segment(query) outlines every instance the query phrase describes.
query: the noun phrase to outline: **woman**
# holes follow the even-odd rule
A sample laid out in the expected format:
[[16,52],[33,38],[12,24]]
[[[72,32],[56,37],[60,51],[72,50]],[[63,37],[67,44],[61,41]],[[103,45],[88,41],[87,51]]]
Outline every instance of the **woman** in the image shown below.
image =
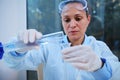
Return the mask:
[[[44,45],[40,45],[40,49],[38,50],[32,49],[34,50],[26,51],[9,52],[12,54],[12,58],[7,55],[9,54],[4,55],[4,61],[5,59],[6,63],[11,64],[10,67],[17,69],[32,69],[37,67],[42,63],[44,63],[44,70],[43,68],[44,76],[44,80],[66,80],[65,78],[66,76],[68,80],[74,80],[79,76],[80,78],[80,80],[109,80],[111,77],[114,71],[114,63],[117,63],[118,61],[117,57],[113,55],[113,54],[104,42],[98,41],[92,36],[87,36],[85,33],[88,26],[90,22],[91,17],[89,14],[89,12],[87,6],[87,1],[85,0],[65,0],[67,1],[62,1],[59,5],[59,11],[61,18],[64,31],[66,35],[63,40],[63,41],[67,41],[68,44],[69,42],[71,47],[70,47],[63,49],[62,52],[60,50],[59,46],[51,43],[48,43],[45,47]],[[39,32],[33,29],[30,29],[23,32],[18,35],[18,40],[22,41],[26,44],[33,43],[38,39],[40,39],[42,36],[43,35]],[[19,53],[27,53],[24,55],[16,55]],[[71,63],[64,66],[64,62],[65,61],[69,63]],[[64,72],[63,65],[65,68],[66,67],[66,70],[65,70],[67,73]],[[78,69],[79,74],[77,72],[76,74],[76,69]],[[63,61],[61,57],[61,54],[63,55]]]

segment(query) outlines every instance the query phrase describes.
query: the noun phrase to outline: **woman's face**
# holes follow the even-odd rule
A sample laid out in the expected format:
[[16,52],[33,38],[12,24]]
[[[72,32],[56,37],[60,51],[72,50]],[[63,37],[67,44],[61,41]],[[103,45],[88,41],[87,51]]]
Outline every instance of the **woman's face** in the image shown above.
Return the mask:
[[64,7],[61,14],[63,28],[70,41],[73,42],[77,41],[82,42],[83,41],[86,30],[90,21],[90,15],[88,15],[88,18],[85,11],[80,9],[83,8],[82,4],[78,3],[70,3],[65,6]]

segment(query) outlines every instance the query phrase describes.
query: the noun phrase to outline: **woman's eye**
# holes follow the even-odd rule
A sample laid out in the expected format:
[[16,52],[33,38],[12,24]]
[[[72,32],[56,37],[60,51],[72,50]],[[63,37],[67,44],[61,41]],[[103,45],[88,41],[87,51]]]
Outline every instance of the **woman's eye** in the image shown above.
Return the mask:
[[81,19],[82,18],[78,17],[74,19],[77,21],[80,21]]
[[65,19],[64,21],[68,23],[69,21],[70,23],[70,19]]

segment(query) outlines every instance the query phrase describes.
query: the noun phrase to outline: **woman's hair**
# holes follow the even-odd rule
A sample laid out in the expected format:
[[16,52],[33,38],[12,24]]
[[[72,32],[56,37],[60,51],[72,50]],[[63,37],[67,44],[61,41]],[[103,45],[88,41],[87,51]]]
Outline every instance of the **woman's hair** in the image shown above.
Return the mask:
[[83,5],[82,11],[83,10],[85,10],[87,15],[89,14],[88,5],[86,0],[67,0],[60,2],[60,3],[58,7],[59,11],[59,14],[61,14],[64,7],[65,6],[70,3],[79,3]]

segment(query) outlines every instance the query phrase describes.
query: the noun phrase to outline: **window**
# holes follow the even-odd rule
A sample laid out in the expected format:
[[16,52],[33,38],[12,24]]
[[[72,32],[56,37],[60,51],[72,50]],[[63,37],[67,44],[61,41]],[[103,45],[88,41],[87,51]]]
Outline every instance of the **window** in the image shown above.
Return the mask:
[[119,36],[120,32],[120,24],[119,26],[120,17],[119,12],[120,14],[120,1],[118,0],[89,0],[89,6],[90,12],[92,16],[91,22],[87,31],[88,36],[89,35],[92,35],[96,37],[97,39],[102,40],[106,43],[116,56],[118,56],[120,60],[120,34]]
[[27,24],[28,28],[32,28],[37,29],[37,30],[43,32],[41,33],[45,34],[53,32],[59,31],[61,30],[60,23],[59,14],[57,13],[58,11],[58,6],[57,8],[59,1],[60,0],[51,0],[47,1],[43,0],[27,0]]

